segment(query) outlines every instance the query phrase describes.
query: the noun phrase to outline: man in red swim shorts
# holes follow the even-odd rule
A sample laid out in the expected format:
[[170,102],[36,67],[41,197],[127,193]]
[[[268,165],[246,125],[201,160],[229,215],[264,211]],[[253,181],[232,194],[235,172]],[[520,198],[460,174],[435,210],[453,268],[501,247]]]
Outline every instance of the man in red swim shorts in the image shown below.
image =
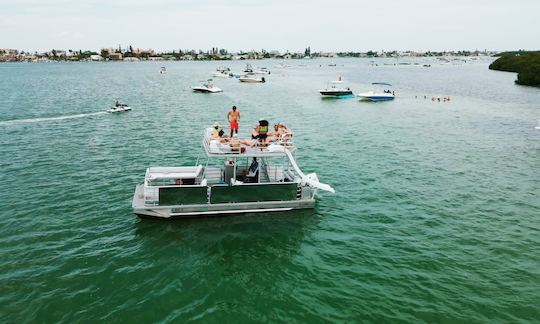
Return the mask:
[[232,137],[234,133],[238,134],[240,116],[240,112],[238,111],[236,106],[233,106],[231,111],[229,111],[227,116],[229,121],[231,130],[230,133],[230,137]]

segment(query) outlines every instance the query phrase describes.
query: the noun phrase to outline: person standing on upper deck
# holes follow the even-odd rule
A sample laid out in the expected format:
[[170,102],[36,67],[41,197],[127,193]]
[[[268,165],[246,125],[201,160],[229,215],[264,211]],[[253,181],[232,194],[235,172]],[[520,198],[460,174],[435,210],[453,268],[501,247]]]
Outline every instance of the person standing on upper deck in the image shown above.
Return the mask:
[[238,134],[240,116],[240,112],[238,111],[236,106],[233,106],[231,111],[229,111],[227,117],[229,121],[231,130],[230,131],[230,137],[232,137],[234,133]]

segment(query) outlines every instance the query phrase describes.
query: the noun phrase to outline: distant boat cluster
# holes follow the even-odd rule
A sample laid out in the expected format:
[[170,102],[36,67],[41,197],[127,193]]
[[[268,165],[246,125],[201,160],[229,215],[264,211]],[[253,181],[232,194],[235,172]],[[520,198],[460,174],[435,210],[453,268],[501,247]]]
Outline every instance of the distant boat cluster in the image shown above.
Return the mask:
[[[373,82],[372,85],[375,88],[366,92],[359,93],[356,95],[360,100],[365,101],[377,102],[394,100],[395,96],[395,92],[389,89],[392,85],[386,82]],[[325,89],[319,90],[320,94],[326,98],[350,98],[354,97],[353,92],[350,87],[344,85],[344,82],[340,76],[338,80],[330,81]]]
[[[229,67],[221,66],[217,68],[215,72],[212,72],[212,76],[218,78],[237,78],[240,82],[247,83],[264,83],[267,81],[263,75],[270,75],[271,73],[266,67],[254,68],[248,63],[245,68],[243,72],[237,73],[232,72]],[[200,85],[194,86],[191,87],[194,92],[203,93],[218,93],[224,91],[213,83],[213,79],[209,78]]]

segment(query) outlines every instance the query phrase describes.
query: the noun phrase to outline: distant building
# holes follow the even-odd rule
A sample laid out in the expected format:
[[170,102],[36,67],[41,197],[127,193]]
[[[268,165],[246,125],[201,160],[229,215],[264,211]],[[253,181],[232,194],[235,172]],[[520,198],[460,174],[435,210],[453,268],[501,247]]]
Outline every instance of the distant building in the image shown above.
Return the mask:
[[14,49],[0,49],[0,62],[3,62],[16,61],[18,56],[18,50]]
[[319,55],[320,57],[324,57],[333,58],[337,56],[336,53],[332,52],[320,52]]
[[119,61],[122,60],[122,54],[120,53],[110,53],[109,56],[109,60],[115,61]]
[[155,54],[155,51],[152,49],[145,49],[147,50],[136,48],[138,49],[134,49],[132,53],[135,55],[144,55],[151,56]]

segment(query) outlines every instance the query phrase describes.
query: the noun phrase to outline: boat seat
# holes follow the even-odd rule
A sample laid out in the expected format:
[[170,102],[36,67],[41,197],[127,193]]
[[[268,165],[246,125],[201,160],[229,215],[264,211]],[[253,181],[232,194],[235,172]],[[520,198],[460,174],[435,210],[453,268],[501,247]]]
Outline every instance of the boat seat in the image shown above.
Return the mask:
[[248,172],[245,177],[244,180],[244,182],[249,183],[254,183],[258,182],[259,169],[260,165],[258,162],[257,165],[255,168],[249,167]]
[[189,167],[151,167],[147,169],[146,176],[146,180],[151,181],[160,179],[164,180],[173,179],[194,179],[198,177],[202,170],[202,164],[197,166]]

